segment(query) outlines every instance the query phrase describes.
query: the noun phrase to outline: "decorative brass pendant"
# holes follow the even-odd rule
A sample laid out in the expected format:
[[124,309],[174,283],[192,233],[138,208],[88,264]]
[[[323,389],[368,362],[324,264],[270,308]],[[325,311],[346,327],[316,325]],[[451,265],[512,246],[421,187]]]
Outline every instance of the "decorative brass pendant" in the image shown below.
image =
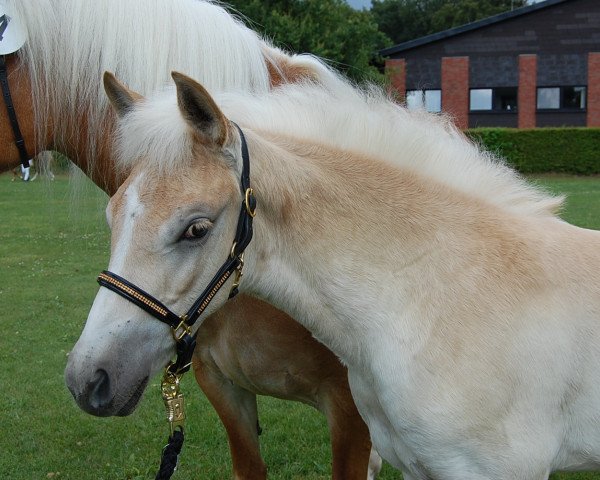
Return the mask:
[[183,427],[185,420],[185,403],[183,394],[180,391],[179,383],[180,383],[180,376],[169,372],[168,367],[166,368],[161,384],[161,388],[163,400],[167,411],[167,419],[169,423],[171,436],[177,427]]

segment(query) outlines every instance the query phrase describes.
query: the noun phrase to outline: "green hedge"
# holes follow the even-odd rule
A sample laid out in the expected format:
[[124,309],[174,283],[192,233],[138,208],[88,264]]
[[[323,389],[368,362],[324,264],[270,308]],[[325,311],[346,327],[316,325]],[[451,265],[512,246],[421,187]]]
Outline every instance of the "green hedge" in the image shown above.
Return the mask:
[[551,172],[584,175],[596,174],[600,173],[600,128],[551,128],[529,129],[494,128],[479,128],[466,131],[469,137],[489,150],[502,156],[513,166],[522,173],[542,173]]

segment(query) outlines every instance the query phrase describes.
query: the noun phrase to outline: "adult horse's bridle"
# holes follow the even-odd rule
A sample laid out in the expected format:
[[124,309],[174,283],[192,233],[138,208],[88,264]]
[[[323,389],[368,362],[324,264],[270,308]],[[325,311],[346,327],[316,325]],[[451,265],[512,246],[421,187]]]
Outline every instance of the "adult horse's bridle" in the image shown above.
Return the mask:
[[237,295],[244,263],[244,250],[251,241],[253,232],[252,225],[257,203],[253,190],[250,186],[250,171],[248,147],[243,133],[239,126],[235,125],[240,135],[242,159],[241,189],[243,200],[238,220],[236,232],[230,255],[186,314],[180,316],[176,314],[160,301],[129,281],[109,271],[103,271],[97,278],[98,283],[133,303],[159,320],[170,326],[176,343],[177,356],[175,361],[169,363],[165,369],[161,387],[171,431],[171,436],[163,454],[161,470],[169,470],[168,474],[160,477],[161,471],[156,478],[170,478],[174,465],[165,466],[169,448],[176,441],[176,428],[180,429],[180,443],[175,447],[174,464],[183,442],[183,424],[185,417],[183,395],[179,393],[179,383],[181,375],[189,370],[193,353],[196,343],[196,335],[192,334],[192,327],[227,280],[235,274],[234,282],[230,291],[229,299]]
[[[8,75],[5,55],[0,55],[0,85],[9,120],[13,131],[15,143],[19,153],[21,164],[24,168],[29,167],[30,158],[27,152],[24,139],[20,129],[9,86],[8,79]],[[0,17],[0,41],[2,40],[5,31],[9,23],[9,17],[5,14]]]

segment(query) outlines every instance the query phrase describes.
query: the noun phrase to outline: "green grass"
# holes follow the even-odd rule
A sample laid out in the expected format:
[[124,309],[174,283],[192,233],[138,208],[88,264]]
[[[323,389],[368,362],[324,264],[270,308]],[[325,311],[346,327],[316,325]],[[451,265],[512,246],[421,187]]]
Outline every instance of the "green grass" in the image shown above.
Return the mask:
[[[84,413],[76,406],[64,384],[63,373],[68,352],[77,340],[98,287],[94,276],[108,264],[109,234],[104,219],[105,196],[87,183],[75,194],[64,176],[51,183],[36,181],[31,183],[11,182],[11,175],[0,175],[0,252],[2,260],[0,266],[0,387],[0,478],[13,480],[54,479],[152,479],[168,432],[155,378],[135,413],[127,418],[95,418]],[[328,435],[324,417],[305,405],[261,397],[259,407],[262,428],[262,450],[272,479],[324,479],[330,477],[330,457]],[[189,406],[186,441],[180,468],[174,479],[230,479],[231,466],[225,433],[215,413],[195,384],[192,375],[187,375],[182,384]],[[580,225],[600,229],[600,178],[582,178],[546,176],[535,179],[549,188],[570,195],[563,218]],[[553,480],[600,479],[598,474],[562,474],[553,476]],[[402,477],[387,465],[381,478],[388,480]]]
[[591,176],[587,177],[575,176],[564,176],[550,174],[531,177],[534,182],[554,193],[567,195],[564,211],[561,216],[571,223],[582,227],[600,230],[600,176]]

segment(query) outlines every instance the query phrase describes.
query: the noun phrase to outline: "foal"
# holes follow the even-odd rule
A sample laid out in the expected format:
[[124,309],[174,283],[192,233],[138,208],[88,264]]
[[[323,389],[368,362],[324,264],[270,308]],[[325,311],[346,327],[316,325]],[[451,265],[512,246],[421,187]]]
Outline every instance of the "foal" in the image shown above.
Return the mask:
[[[175,311],[186,312],[226,259],[231,258],[241,206],[249,207],[240,191],[245,137],[252,164],[252,185],[260,202],[253,241],[246,250],[246,274],[239,289],[264,297],[304,325],[347,364],[351,392],[379,453],[411,479],[544,480],[552,470],[600,469],[600,390],[597,379],[600,368],[600,233],[570,226],[553,213],[560,202],[527,184],[433,117],[416,117],[392,104],[381,95],[345,88],[335,94],[313,85],[289,86],[261,97],[241,93],[219,96],[220,108],[202,86],[180,74],[173,74],[178,94],[137,101],[125,88],[113,82],[108,90],[123,119],[118,140],[120,159],[132,172],[108,207],[112,231],[110,270],[165,300]],[[102,405],[108,415],[132,408],[149,375],[162,368],[174,351],[170,328],[105,288],[97,295],[84,331],[69,359],[67,378],[82,407],[88,407],[86,386],[101,367],[110,383]],[[220,290],[206,310],[207,315],[226,302],[228,292]],[[241,126],[246,137],[226,118],[223,110]]]

